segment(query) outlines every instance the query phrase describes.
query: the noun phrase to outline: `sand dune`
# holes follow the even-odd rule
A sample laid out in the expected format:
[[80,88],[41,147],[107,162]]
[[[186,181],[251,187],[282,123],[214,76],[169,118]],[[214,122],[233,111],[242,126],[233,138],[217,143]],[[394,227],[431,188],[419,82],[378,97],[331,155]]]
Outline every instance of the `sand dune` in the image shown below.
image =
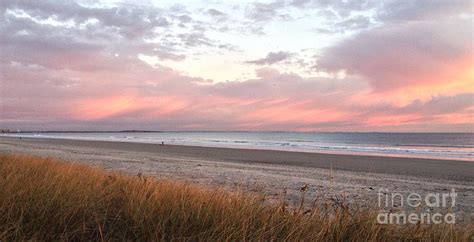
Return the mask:
[[308,183],[309,188],[307,194],[308,202],[317,198],[321,201],[334,196],[340,196],[354,204],[361,207],[372,206],[377,203],[377,191],[382,188],[392,192],[407,193],[414,192],[421,193],[444,192],[454,188],[460,195],[454,210],[461,220],[472,220],[474,209],[474,163],[465,161],[440,160],[363,156],[316,154],[312,153],[256,150],[198,147],[117,142],[89,141],[49,139],[22,139],[1,137],[0,142],[0,151],[30,154],[55,157],[133,174],[140,173],[150,176],[176,178],[210,186],[218,185],[233,189],[264,192],[269,200],[281,199],[285,190],[289,201],[295,203],[299,200],[299,188]]

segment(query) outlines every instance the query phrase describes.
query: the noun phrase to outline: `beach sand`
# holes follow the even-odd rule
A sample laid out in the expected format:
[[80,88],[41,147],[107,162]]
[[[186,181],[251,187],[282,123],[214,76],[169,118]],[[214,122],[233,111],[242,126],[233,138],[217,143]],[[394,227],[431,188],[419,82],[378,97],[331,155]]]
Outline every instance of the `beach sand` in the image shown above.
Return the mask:
[[29,154],[54,157],[115,171],[164,178],[178,179],[208,186],[217,186],[232,190],[263,193],[269,201],[281,201],[284,195],[290,204],[298,204],[301,197],[300,188],[307,184],[306,200],[310,205],[315,199],[319,204],[337,196],[345,200],[353,206],[371,208],[378,204],[378,189],[386,189],[390,193],[410,194],[447,193],[454,189],[459,195],[454,210],[459,221],[474,221],[474,162],[463,161],[367,156],[321,154],[313,153],[261,150],[200,147],[117,142],[68,140],[64,139],[41,139],[0,137],[0,152]]

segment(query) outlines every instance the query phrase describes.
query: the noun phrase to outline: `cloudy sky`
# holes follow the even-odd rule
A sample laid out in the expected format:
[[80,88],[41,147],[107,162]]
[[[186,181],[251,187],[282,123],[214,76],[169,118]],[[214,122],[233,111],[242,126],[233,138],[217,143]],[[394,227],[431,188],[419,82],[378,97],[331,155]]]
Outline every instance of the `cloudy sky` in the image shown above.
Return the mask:
[[0,8],[0,128],[28,130],[114,130],[137,129],[160,130],[244,130],[347,131],[473,132],[474,112],[473,22],[471,1],[446,0],[442,1],[380,1],[282,0],[258,2],[248,1],[123,1],[46,1],[1,0]]

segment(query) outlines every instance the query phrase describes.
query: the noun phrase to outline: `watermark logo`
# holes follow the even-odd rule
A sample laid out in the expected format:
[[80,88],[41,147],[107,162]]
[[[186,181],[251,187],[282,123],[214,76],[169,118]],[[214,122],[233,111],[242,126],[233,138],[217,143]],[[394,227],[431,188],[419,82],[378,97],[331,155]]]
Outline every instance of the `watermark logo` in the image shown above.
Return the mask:
[[446,193],[430,193],[422,195],[418,193],[400,194],[402,193],[391,193],[386,189],[379,189],[377,194],[378,198],[378,206],[380,210],[377,216],[377,222],[381,224],[439,224],[443,223],[450,224],[455,224],[456,220],[455,213],[451,212],[452,208],[456,206],[456,199],[458,195],[454,189]]

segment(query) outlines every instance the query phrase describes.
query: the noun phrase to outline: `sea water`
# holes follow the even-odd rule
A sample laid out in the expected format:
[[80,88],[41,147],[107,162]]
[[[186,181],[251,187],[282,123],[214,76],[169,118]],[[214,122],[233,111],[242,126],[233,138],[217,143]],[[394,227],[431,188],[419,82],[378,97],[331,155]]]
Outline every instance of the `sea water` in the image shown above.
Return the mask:
[[349,133],[339,132],[331,133],[309,132],[44,132],[40,133],[30,132],[28,133],[18,133],[2,134],[8,136],[42,138],[52,138],[86,140],[114,141],[148,143],[163,143],[167,144],[201,146],[277,150],[342,154],[392,156],[447,159],[458,159],[474,161],[474,133]]

